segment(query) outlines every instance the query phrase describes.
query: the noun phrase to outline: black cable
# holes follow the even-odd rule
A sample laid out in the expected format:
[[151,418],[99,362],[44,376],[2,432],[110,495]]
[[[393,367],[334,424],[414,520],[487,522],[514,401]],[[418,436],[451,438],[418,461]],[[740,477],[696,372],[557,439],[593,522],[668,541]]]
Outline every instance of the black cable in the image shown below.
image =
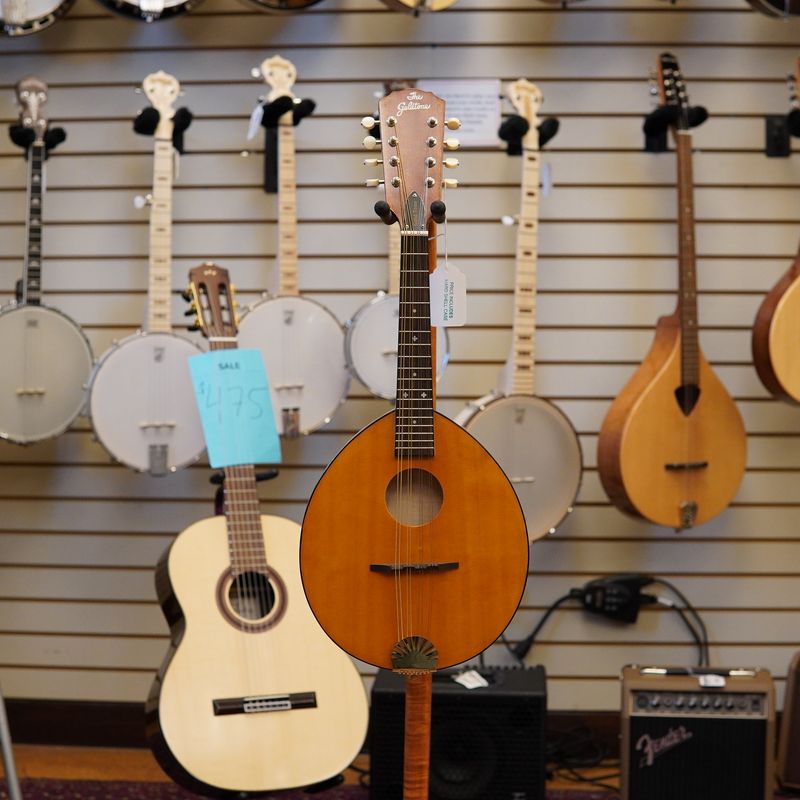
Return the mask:
[[524,666],[524,659],[520,658],[516,653],[514,648],[503,632],[500,636],[499,639],[519,665]]
[[695,642],[698,651],[697,666],[701,668],[705,666],[705,655],[704,644],[701,636],[692,624],[685,612],[685,609],[681,607],[674,602],[666,598],[657,598],[658,604],[675,611],[680,617]]
[[704,645],[704,663],[700,666],[710,666],[710,649],[708,633],[705,623],[699,613],[679,588],[668,580],[659,577],[655,577],[654,582],[664,586],[672,592],[684,605],[696,621],[701,633]]
[[582,595],[582,589],[572,589],[567,594],[563,595],[550,605],[530,634],[513,647],[513,653],[520,661],[524,661],[525,658],[534,644],[536,637],[552,614],[556,610],[567,601],[574,599],[580,599]]

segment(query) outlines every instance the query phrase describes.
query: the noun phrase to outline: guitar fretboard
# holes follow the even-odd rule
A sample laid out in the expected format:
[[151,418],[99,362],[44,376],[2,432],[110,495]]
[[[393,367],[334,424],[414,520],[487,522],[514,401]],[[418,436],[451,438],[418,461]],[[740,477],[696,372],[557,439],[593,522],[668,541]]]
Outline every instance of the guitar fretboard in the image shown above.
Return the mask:
[[24,268],[22,282],[22,303],[39,304],[41,299],[42,222],[43,176],[45,153],[45,145],[38,141],[32,144],[28,152],[28,184],[27,236]]
[[678,308],[681,325],[681,362],[682,384],[699,384],[699,374],[698,311],[697,304],[695,236],[693,194],[692,143],[691,135],[686,131],[677,131],[678,196],[679,278],[679,289]]
[[170,332],[172,328],[171,321],[171,249],[173,160],[173,145],[171,139],[155,138],[152,201],[150,215],[147,330],[155,332]]
[[434,402],[432,372],[431,331],[428,256],[428,232],[404,230],[401,235],[397,387],[395,434],[395,455],[399,458],[425,458],[434,456]]
[[281,119],[278,129],[278,160],[279,211],[278,220],[279,252],[279,295],[299,295],[297,231],[296,183],[295,147],[292,112],[287,112]]

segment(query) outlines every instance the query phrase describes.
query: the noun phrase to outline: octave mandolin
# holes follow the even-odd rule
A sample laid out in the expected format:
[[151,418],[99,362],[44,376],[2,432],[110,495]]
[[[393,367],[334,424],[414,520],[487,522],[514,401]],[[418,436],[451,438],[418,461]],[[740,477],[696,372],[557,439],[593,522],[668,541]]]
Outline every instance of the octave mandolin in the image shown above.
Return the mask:
[[[298,565],[299,525],[288,519],[261,515],[253,465],[237,465],[224,468],[224,514],[197,522],[178,535],[159,562],[156,575],[157,594],[171,631],[171,645],[147,701],[148,740],[164,770],[186,788],[207,795],[223,792],[260,793],[320,783],[344,770],[358,753],[366,734],[368,711],[363,681],[351,660],[320,630],[304,598]],[[235,302],[226,271],[207,263],[190,271],[190,291],[201,328],[209,338],[211,351],[237,348]]]
[[690,110],[685,85],[675,56],[664,52],[658,61],[658,80],[662,104],[670,110],[677,157],[678,241],[679,286],[676,311],[657,320],[654,343],[639,368],[611,405],[601,427],[598,445],[598,468],[602,483],[611,501],[621,509],[651,521],[680,530],[703,523],[727,508],[742,481],[746,459],[746,437],[741,414],[699,347],[692,167],[692,139],[689,127]]
[[77,323],[60,311],[42,303],[42,259],[43,209],[48,121],[44,108],[48,95],[48,86],[37,77],[27,77],[16,84],[15,91],[20,110],[20,124],[29,134],[30,142],[26,150],[27,168],[26,242],[19,298],[0,310],[0,336],[5,345],[0,350],[0,369],[3,379],[0,389],[0,438],[19,444],[28,444],[56,436],[68,428],[85,406],[85,387],[93,367],[93,355],[87,338]]
[[481,442],[498,461],[514,485],[525,513],[529,538],[533,541],[553,532],[572,509],[580,486],[582,473],[582,454],[579,440],[569,420],[556,406],[535,394],[535,341],[536,281],[540,163],[538,113],[542,100],[539,88],[525,79],[509,84],[508,96],[517,113],[527,121],[529,128],[522,141],[522,165],[521,200],[517,238],[512,349],[501,376],[500,387],[490,394],[473,402],[455,419]]
[[386,199],[380,215],[399,223],[401,236],[396,407],[358,433],[327,468],[313,492],[303,520],[300,555],[303,584],[311,609],[327,634],[348,653],[378,667],[393,669],[406,675],[405,800],[428,800],[431,672],[472,658],[495,640],[515,613],[526,581],[529,549],[524,517],[514,489],[491,455],[465,430],[435,410],[429,284],[429,272],[435,261],[435,218],[443,219],[442,164],[446,131],[443,100],[428,92],[404,89],[384,97],[379,103]]
[[[777,398],[794,403],[800,403],[800,360],[795,346],[800,339],[800,253],[798,253],[790,267],[764,298],[757,312],[752,332],[752,349],[754,366],[765,388]],[[800,82],[800,57],[796,62],[793,86],[793,104],[797,109],[798,103],[795,93]]]

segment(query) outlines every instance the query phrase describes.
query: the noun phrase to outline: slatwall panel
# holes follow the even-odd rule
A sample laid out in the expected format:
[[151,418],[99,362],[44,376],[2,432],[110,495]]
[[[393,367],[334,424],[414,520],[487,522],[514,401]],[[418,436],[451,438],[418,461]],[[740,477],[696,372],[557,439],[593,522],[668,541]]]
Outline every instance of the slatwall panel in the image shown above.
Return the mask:
[[[750,364],[749,328],[760,298],[788,266],[799,236],[800,158],[770,161],[763,156],[763,115],[788,108],[783,75],[793,67],[800,26],[760,17],[738,0],[681,0],[676,7],[653,0],[596,0],[561,10],[529,0],[462,0],[449,11],[416,19],[386,10],[377,0],[329,0],[298,16],[263,15],[231,0],[210,0],[187,18],[150,26],[110,16],[88,0],[80,0],[68,17],[40,36],[0,43],[0,120],[15,118],[11,86],[32,71],[51,83],[50,116],[68,129],[69,139],[50,161],[44,284],[47,299],[83,323],[97,354],[141,323],[146,287],[147,214],[132,207],[131,197],[149,190],[152,142],[132,134],[130,120],[143,101],[132,92],[146,74],[161,67],[181,79],[194,118],[175,191],[175,287],[197,261],[212,258],[231,270],[245,302],[257,297],[272,273],[276,236],[276,199],[262,194],[260,141],[246,142],[247,119],[261,89],[248,70],[276,51],[297,64],[300,95],[315,98],[318,112],[297,130],[301,288],[345,320],[386,283],[386,232],[370,212],[376,195],[357,187],[364,176],[358,119],[373,110],[383,80],[392,78],[529,77],[544,90],[546,113],[559,116],[563,127],[548,152],[556,185],[541,207],[538,389],[565,409],[581,435],[587,469],[577,509],[556,536],[533,547],[533,569],[522,607],[508,634],[512,640],[524,635],[556,596],[594,576],[629,570],[654,572],[675,580],[700,607],[709,625],[715,663],[765,665],[782,680],[800,636],[800,411],[769,399]],[[110,462],[83,420],[60,439],[24,449],[0,446],[0,679],[7,696],[142,700],[166,646],[165,625],[154,597],[151,569],[176,532],[212,511],[207,467],[198,466],[164,480],[135,475]],[[702,346],[739,403],[749,431],[748,472],[731,508],[706,526],[680,535],[624,517],[605,500],[596,471],[596,436],[603,414],[651,343],[654,319],[673,308],[676,284],[674,156],[643,154],[639,116],[649,108],[646,74],[662,47],[677,50],[695,103],[706,104],[714,116],[695,136]],[[448,251],[469,277],[469,326],[451,331],[452,362],[440,386],[440,407],[450,416],[491,389],[509,346],[515,231],[499,224],[499,216],[517,211],[520,164],[497,148],[466,149],[461,156],[463,188],[449,194]],[[679,621],[667,611],[647,610],[636,627],[622,627],[566,609],[554,617],[531,656],[549,671],[552,708],[611,709],[618,707],[617,674],[627,661],[689,663],[694,655]],[[265,511],[298,519],[319,473],[352,433],[389,407],[357,386],[327,429],[285,445],[286,462],[279,479],[260,487]],[[0,295],[6,301],[20,270],[23,235],[24,167],[19,151],[0,135]],[[173,312],[182,325],[182,303],[176,293]],[[508,660],[500,647],[489,658]]]

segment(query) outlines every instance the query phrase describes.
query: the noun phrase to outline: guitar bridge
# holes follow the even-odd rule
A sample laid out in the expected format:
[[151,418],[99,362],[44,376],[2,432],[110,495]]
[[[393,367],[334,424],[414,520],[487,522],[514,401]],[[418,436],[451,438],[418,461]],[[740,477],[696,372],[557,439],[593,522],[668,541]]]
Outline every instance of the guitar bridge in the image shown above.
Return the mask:
[[708,461],[697,461],[693,462],[683,462],[669,463],[665,464],[665,469],[668,471],[695,471],[704,469],[708,467]]
[[696,502],[692,501],[684,501],[680,506],[682,525],[676,530],[681,531],[685,529],[693,527],[697,514],[698,507]]
[[302,692],[301,693],[279,694],[217,699],[212,700],[213,712],[215,716],[242,714],[264,713],[317,707],[316,692]]
[[388,564],[370,564],[369,570],[373,572],[392,574],[405,571],[418,573],[433,572],[441,572],[457,570],[459,566],[459,562],[432,562],[428,563],[410,563]]
[[288,438],[298,437],[300,435],[299,416],[300,412],[299,408],[284,408],[282,411],[282,425],[283,435]]

